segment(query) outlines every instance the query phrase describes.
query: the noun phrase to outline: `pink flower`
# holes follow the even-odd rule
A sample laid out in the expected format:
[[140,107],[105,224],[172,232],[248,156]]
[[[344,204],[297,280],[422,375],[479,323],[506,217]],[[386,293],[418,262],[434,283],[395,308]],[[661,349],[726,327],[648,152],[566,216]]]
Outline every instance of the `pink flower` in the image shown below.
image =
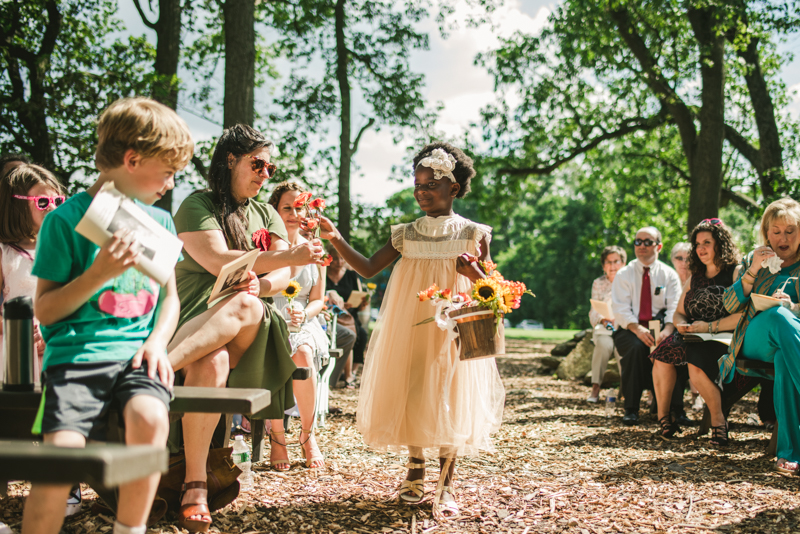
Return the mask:
[[309,203],[309,207],[312,209],[323,211],[326,207],[326,203],[324,199],[320,198],[316,198]]
[[312,193],[308,192],[300,194],[296,199],[293,204],[293,208],[303,208],[312,196]]
[[306,223],[306,228],[307,226],[308,230],[313,230],[317,228],[319,224],[319,219],[315,219],[311,218],[313,219],[308,219]]

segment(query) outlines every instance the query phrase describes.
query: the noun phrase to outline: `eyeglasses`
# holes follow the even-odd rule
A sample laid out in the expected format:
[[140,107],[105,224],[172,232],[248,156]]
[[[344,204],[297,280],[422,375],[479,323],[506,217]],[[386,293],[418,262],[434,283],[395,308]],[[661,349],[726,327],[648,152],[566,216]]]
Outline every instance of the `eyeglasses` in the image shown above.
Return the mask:
[[688,257],[679,256],[675,256],[673,259],[673,261],[682,261],[680,262],[688,261]]
[[258,156],[251,156],[251,168],[254,172],[259,173],[266,168],[267,175],[271,178],[277,170],[277,166],[273,163],[268,162],[262,158]]
[[65,196],[35,196],[13,195],[14,198],[28,200],[34,200],[38,209],[42,211],[49,209],[51,205],[55,208],[61,205],[65,200]]
[[658,241],[654,241],[650,239],[644,239],[636,238],[634,241],[634,245],[637,246],[641,246],[643,245],[647,247],[651,247],[651,246],[659,244],[659,242]]
[[704,225],[706,224],[715,226],[724,224],[722,220],[718,218],[707,218],[709,219],[705,219],[699,224]]
[[613,265],[622,264],[622,261],[618,259],[619,260],[608,260],[604,262],[604,265],[612,266]]

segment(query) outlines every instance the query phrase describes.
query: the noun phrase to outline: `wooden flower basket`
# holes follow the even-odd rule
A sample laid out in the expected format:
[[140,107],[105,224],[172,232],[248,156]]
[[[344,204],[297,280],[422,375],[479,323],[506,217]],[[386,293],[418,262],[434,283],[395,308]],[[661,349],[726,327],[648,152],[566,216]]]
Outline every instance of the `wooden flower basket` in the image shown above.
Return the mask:
[[460,360],[467,361],[492,357],[505,354],[504,330],[502,316],[499,325],[492,311],[478,306],[462,308],[449,312],[449,316],[456,322],[459,335],[460,353]]

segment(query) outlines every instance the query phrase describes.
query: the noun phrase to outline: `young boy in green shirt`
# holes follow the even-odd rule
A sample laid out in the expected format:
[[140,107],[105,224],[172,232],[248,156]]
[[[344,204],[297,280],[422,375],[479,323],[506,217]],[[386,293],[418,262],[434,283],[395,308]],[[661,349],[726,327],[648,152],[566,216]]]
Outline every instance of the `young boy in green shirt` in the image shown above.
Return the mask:
[[[193,142],[186,123],[171,109],[147,98],[132,98],[115,101],[99,118],[96,162],[100,176],[88,190],[74,196],[48,215],[41,227],[33,272],[39,278],[34,306],[46,345],[43,366],[43,398],[37,422],[45,442],[64,447],[83,447],[88,439],[104,439],[109,408],[122,410],[126,444],[166,445],[169,424],[168,411],[174,375],[165,350],[177,326],[179,306],[174,274],[164,288],[135,269],[142,252],[129,229],[120,229],[100,248],[73,230],[102,186],[111,181],[119,191],[138,201],[145,211],[174,234],[174,225],[168,212],[149,206],[174,187],[174,173],[186,166],[193,152]],[[58,534],[62,523],[69,485],[34,484],[26,501],[22,531],[26,534]],[[142,534],[158,485],[160,473],[121,486],[114,534]]]

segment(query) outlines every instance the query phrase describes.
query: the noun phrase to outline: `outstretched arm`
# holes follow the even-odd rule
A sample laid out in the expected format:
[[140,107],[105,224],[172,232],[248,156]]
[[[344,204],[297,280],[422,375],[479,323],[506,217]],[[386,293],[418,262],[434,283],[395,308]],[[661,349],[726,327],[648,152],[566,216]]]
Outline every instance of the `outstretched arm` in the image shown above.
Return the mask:
[[346,242],[330,220],[324,216],[320,216],[320,222],[321,238],[328,239],[337,251],[342,257],[358,274],[365,278],[372,278],[392,263],[401,254],[392,246],[391,239],[385,245],[371,257],[367,258],[355,250]]

